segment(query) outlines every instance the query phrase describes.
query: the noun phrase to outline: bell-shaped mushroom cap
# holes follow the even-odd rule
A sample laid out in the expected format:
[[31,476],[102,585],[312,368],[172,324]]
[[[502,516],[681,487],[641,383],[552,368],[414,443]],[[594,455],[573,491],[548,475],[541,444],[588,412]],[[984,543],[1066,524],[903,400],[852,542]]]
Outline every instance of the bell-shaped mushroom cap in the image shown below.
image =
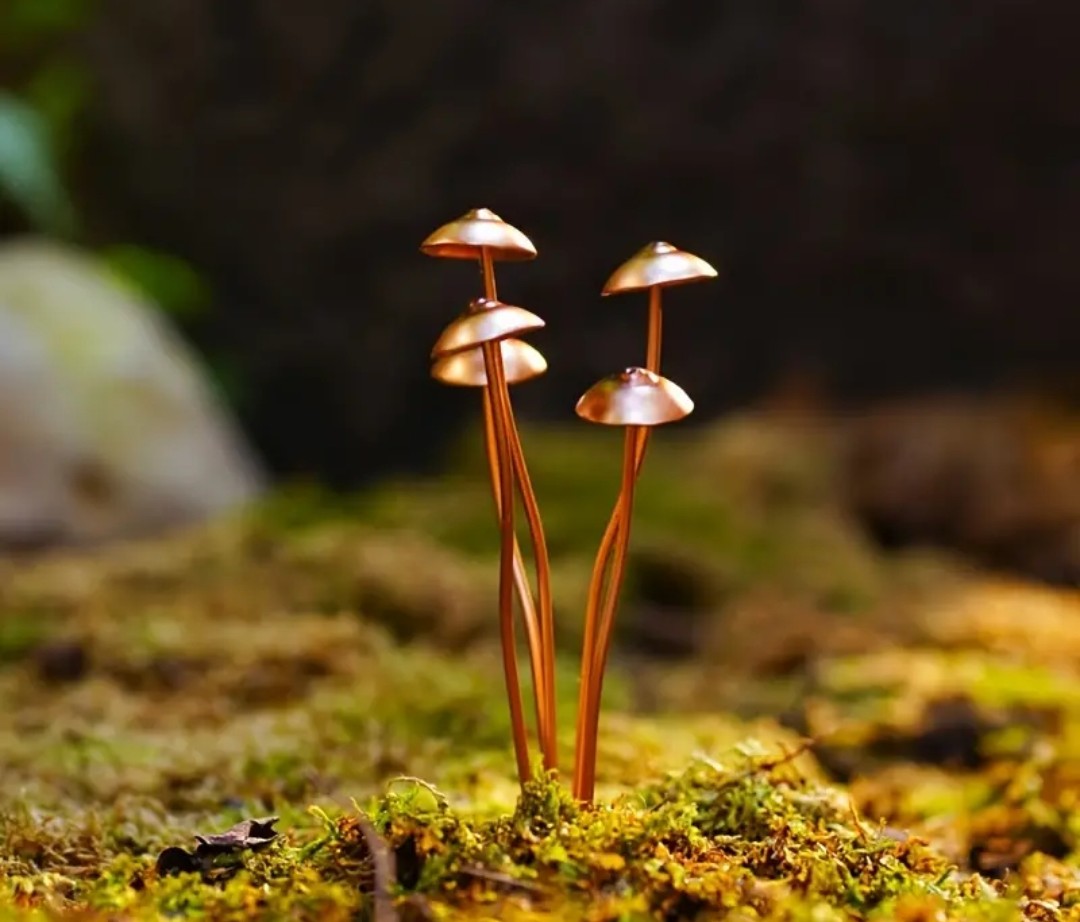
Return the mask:
[[471,302],[467,311],[450,323],[442,333],[432,350],[431,357],[435,359],[446,355],[475,347],[487,342],[504,339],[544,327],[545,323],[539,316],[523,308],[493,300],[477,299]]
[[523,233],[486,208],[478,208],[470,211],[459,218],[440,227],[425,239],[421,246],[421,252],[434,257],[465,259],[479,259],[481,248],[487,248],[494,260],[528,260],[537,256],[535,246]]
[[693,409],[693,402],[683,389],[673,382],[644,368],[634,367],[603,379],[588,390],[578,401],[576,411],[580,417],[594,423],[618,426],[654,426],[679,420],[689,415]]
[[602,291],[603,295],[641,290],[653,287],[678,285],[717,277],[717,270],[701,258],[681,250],[666,242],[654,242],[645,246],[616,270],[607,281]]
[[[477,347],[442,356],[433,363],[431,373],[436,380],[448,385],[470,387],[483,387],[488,383],[482,346]],[[548,367],[545,357],[530,344],[518,339],[504,339],[499,344],[503,360],[507,383],[511,385],[527,381],[544,373]]]

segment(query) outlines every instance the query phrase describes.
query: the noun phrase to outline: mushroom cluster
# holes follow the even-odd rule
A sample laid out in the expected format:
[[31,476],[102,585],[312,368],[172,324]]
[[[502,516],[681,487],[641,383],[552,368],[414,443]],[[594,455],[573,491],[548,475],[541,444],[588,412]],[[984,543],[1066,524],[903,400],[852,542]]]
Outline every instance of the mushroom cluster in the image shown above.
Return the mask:
[[[499,617],[503,662],[518,773],[523,784],[532,773],[517,663],[512,599],[516,588],[523,616],[533,682],[538,737],[545,770],[557,769],[556,714],[554,680],[554,626],[546,542],[509,395],[509,385],[532,378],[546,370],[546,362],[538,351],[517,337],[545,326],[542,319],[525,309],[497,301],[494,261],[534,259],[537,250],[524,234],[487,209],[475,209],[436,230],[422,243],[421,251],[433,257],[479,260],[485,292],[445,329],[432,350],[432,375],[443,382],[481,388],[486,450],[500,532]],[[537,594],[533,593],[515,532],[515,487],[525,510],[536,564]]]
[[[549,561],[543,528],[514,417],[508,386],[542,375],[548,366],[542,354],[519,337],[545,325],[532,311],[497,300],[494,261],[535,259],[536,249],[526,236],[487,209],[475,209],[436,230],[422,244],[421,251],[433,257],[479,260],[484,296],[476,299],[442,333],[431,352],[433,377],[445,384],[481,388],[486,450],[500,535],[499,617],[504,669],[519,778],[523,784],[532,777],[532,768],[516,656],[513,602],[515,590],[519,601],[530,660],[539,744],[545,771],[558,771],[554,677],[554,628]],[[660,375],[663,288],[716,277],[716,270],[700,258],[664,242],[651,242],[611,274],[601,294],[649,291],[648,329],[645,367],[629,367],[596,383],[577,401],[576,414],[592,423],[625,428],[621,487],[597,554],[588,590],[577,715],[573,794],[584,803],[593,801],[600,700],[628,550],[634,492],[652,427],[683,419],[694,409],[690,397],[676,384]],[[537,583],[534,595],[515,532],[515,495],[520,496],[530,533]]]

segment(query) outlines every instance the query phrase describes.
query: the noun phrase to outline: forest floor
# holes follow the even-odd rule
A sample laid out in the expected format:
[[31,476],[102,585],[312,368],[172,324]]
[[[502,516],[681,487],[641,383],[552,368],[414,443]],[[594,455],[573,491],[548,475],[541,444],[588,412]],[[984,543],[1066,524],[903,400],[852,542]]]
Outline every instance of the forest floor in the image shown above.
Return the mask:
[[[653,442],[639,489],[631,571],[602,713],[597,806],[581,809],[555,779],[541,778],[521,795],[514,771],[494,620],[496,536],[481,456],[470,448],[439,481],[394,483],[349,499],[298,488],[237,519],[159,540],[0,562],[0,917],[132,918],[615,919],[939,920],[1080,919],[1080,595],[990,573],[942,551],[881,552],[866,539],[839,502],[829,432],[747,416]],[[581,605],[595,547],[617,484],[619,440],[575,429],[528,429],[524,438],[551,545],[561,655],[558,678],[563,766],[571,761]]]

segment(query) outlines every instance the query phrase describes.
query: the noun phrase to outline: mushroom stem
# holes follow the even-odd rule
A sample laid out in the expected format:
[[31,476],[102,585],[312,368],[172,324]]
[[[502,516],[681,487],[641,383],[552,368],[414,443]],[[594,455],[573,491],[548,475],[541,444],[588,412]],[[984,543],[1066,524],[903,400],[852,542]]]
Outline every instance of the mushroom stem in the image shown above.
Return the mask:
[[[622,525],[630,513],[630,505],[617,502],[601,539],[588,591],[585,621],[582,662],[580,672],[581,688],[577,721],[579,739],[584,731],[583,725],[590,702],[587,690],[592,682],[595,668],[603,669],[606,653],[598,654],[600,640],[598,635],[601,608],[608,608],[604,595],[605,575],[609,570],[610,558],[623,531]],[[662,287],[656,286],[649,289],[649,309],[647,343],[647,368],[658,374],[660,370],[662,339]],[[636,433],[632,453],[635,479],[640,473],[651,431],[650,427],[636,427],[632,430]],[[584,755],[579,744],[575,765],[575,794],[580,784],[579,779],[584,769],[581,760]],[[608,584],[608,597],[619,590],[613,579]]]
[[[646,368],[658,375],[660,371],[662,340],[662,286],[653,286],[649,291],[649,305]],[[637,445],[635,449],[636,473],[640,474],[651,431],[650,427],[642,427],[639,431]]]
[[[584,802],[591,802],[594,796],[596,756],[600,702],[602,695],[604,673],[629,543],[630,525],[635,482],[637,474],[638,427],[631,426],[626,429],[624,447],[621,485],[613,523],[621,519],[623,526],[617,529],[617,537],[603,609],[598,617],[593,587],[590,587],[590,609],[587,614],[586,637],[582,666],[582,688],[579,698],[578,729],[573,796]],[[594,569],[593,582],[599,586],[602,573]],[[598,556],[597,565],[603,563]]]
[[[496,341],[484,344],[485,369],[490,388],[499,484],[500,556],[498,602],[503,664],[510,712],[512,733],[519,778],[522,784],[531,779],[531,767],[528,749],[528,735],[524,714],[518,671],[513,619],[514,551],[515,546],[513,474],[508,433],[509,397],[500,344]],[[494,268],[490,250],[481,247],[481,264],[484,281],[485,296],[493,300],[495,296]]]
[[537,704],[538,728],[544,767],[548,770],[557,770],[558,756],[554,669],[555,650],[553,607],[549,556],[538,503],[533,489],[519,435],[510,410],[508,428],[509,446],[528,524],[536,564],[539,606],[539,624],[540,642],[534,646],[539,655],[533,665],[534,686]]
[[487,247],[480,247],[481,256],[480,260],[483,280],[484,294],[485,299],[492,301],[497,300],[497,291],[494,272],[494,263],[490,249]]
[[662,289],[659,285],[649,289],[649,316],[646,369],[659,374],[662,340]]
[[[514,567],[514,579],[525,626],[529,650],[540,649],[542,642],[540,623],[537,616],[537,611],[518,541],[516,535],[513,543]],[[502,499],[500,474],[501,470],[498,456],[492,408],[492,400],[489,388],[484,385],[482,393],[485,445],[496,511],[501,523]],[[544,679],[538,658],[530,656],[531,672],[534,688],[541,689]],[[547,718],[543,711],[543,698],[535,694],[537,726],[544,727]]]
[[586,609],[579,683],[579,692],[576,725],[575,761],[573,781],[573,795],[580,800],[589,800],[591,795],[585,795],[586,776],[594,773],[586,768],[589,762],[595,765],[596,739],[589,741],[587,731],[588,719],[592,709],[593,669],[604,580],[608,573],[608,565],[621,518],[622,506],[621,497],[616,504],[616,512],[610,520],[595,561],[589,588]]
[[515,536],[513,514],[513,484],[511,467],[507,459],[508,444],[504,427],[500,425],[504,389],[498,386],[505,383],[500,352],[498,343],[485,343],[484,348],[488,377],[494,382],[493,395],[496,449],[498,458],[499,484],[500,552],[498,603],[503,664],[510,712],[512,733],[519,779],[523,784],[532,778],[526,726],[518,673],[513,617],[513,573]]
[[[536,607],[523,606],[536,703],[537,727],[545,768],[557,768],[557,735],[554,693],[554,642],[553,609],[550,588],[550,564],[538,504],[530,481],[504,374],[500,383],[489,375],[489,383],[502,394],[494,403],[496,429],[502,428],[506,441],[506,453],[501,458],[512,465],[525,510],[536,562],[539,603],[539,629],[536,625]],[[497,293],[493,262],[489,248],[482,247],[480,253],[485,298],[496,301]],[[514,534],[514,552],[519,572],[525,570]],[[527,578],[519,578],[519,593],[524,599],[523,588],[529,586]],[[501,362],[501,350],[497,350]]]

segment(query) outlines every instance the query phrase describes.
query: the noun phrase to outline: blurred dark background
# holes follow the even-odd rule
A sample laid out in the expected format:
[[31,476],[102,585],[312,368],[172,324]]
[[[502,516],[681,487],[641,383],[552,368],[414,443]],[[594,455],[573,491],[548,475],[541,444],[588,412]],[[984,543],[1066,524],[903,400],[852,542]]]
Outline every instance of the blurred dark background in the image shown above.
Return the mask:
[[[79,223],[52,229],[93,247],[132,242],[184,261],[209,293],[210,308],[176,317],[227,389],[245,429],[273,472],[350,487],[385,472],[437,464],[439,448],[475,410],[474,394],[438,387],[427,376],[428,349],[443,326],[479,289],[470,264],[426,259],[417,247],[430,230],[474,206],[489,206],[534,239],[540,259],[500,268],[500,294],[543,315],[550,326],[533,340],[548,356],[551,373],[514,394],[526,416],[572,420],[573,401],[592,381],[643,356],[645,320],[643,297],[599,298],[608,273],[648,240],[667,239],[717,264],[722,280],[670,293],[664,368],[695,397],[702,420],[796,380],[812,382],[840,407],[946,389],[981,393],[1020,385],[1073,394],[1080,343],[1080,55],[1080,7],[1072,0],[935,3],[906,0],[740,0],[695,4],[631,0],[412,3],[345,0],[2,0],[8,9],[0,71],[5,85],[43,106]],[[0,206],[3,235],[43,229],[18,208]]]

